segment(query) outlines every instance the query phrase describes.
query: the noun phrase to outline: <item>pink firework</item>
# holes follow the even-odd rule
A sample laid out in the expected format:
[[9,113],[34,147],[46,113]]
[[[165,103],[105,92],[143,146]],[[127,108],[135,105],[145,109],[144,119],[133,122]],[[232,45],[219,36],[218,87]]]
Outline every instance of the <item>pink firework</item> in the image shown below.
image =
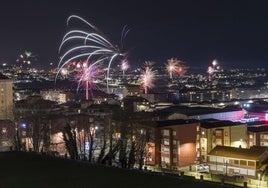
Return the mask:
[[78,83],[78,88],[76,89],[79,89],[80,85],[84,85],[86,94],[86,100],[90,99],[89,98],[89,89],[91,93],[91,97],[93,97],[92,90],[93,89],[99,89],[97,85],[95,83],[97,76],[98,76],[102,73],[101,72],[97,65],[91,64],[89,64],[83,63],[83,65],[81,69],[76,76],[76,79]]
[[155,72],[151,69],[153,68],[147,67],[146,66],[144,71],[143,69],[142,72],[140,76],[141,82],[141,86],[144,90],[144,93],[147,94],[148,92],[148,90],[149,88],[153,88],[154,86],[153,82],[155,78],[156,73],[155,75]]
[[219,69],[218,63],[216,59],[215,58],[212,62],[212,66],[209,66],[207,72],[209,75],[209,81],[211,81],[213,77],[214,75],[215,77],[215,72],[217,72],[218,67]]
[[66,78],[68,74],[68,70],[66,68],[62,68],[60,72],[63,78]]
[[213,80],[212,79],[213,73],[214,75],[215,69],[211,66],[209,66],[207,72],[209,75],[209,81]]
[[170,59],[169,59],[167,64],[166,65],[166,71],[169,73],[170,79],[173,79],[173,73],[180,75],[178,76],[183,76],[186,72],[186,68],[181,61],[180,61],[176,59],[172,58]]
[[128,61],[125,59],[123,59],[121,63],[121,66],[120,67],[123,72],[123,78],[125,76],[125,72],[129,67]]

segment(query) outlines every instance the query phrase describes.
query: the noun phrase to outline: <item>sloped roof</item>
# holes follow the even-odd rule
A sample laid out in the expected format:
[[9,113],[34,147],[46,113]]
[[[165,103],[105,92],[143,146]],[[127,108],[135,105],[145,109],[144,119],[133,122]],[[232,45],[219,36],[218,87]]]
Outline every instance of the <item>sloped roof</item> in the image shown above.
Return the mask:
[[268,125],[266,124],[267,125],[253,126],[248,126],[248,128],[247,128],[249,132],[268,132]]
[[225,146],[216,146],[215,148],[210,151],[208,155],[220,156],[225,157],[241,159],[256,160],[258,160],[262,154],[263,154],[268,151],[267,150],[265,147],[253,147],[249,149],[242,148],[238,148]]

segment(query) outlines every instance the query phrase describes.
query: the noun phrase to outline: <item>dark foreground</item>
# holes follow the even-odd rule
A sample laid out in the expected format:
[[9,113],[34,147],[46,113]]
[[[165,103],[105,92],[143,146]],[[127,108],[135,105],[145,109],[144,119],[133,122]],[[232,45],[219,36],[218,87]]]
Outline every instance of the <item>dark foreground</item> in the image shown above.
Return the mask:
[[102,188],[113,188],[111,187],[120,188],[164,188],[194,188],[199,187],[210,188],[219,187],[223,188],[229,186],[220,186],[219,184],[207,183],[185,177],[182,179],[178,177],[172,177],[159,175],[146,172],[141,172],[133,170],[129,170],[90,164],[46,156],[29,153],[8,152],[6,153],[0,153],[0,188],[8,188],[17,187],[21,188],[28,187],[26,188],[35,187],[39,188],[44,187],[48,188],[55,187],[73,187],[77,188],[81,187]]

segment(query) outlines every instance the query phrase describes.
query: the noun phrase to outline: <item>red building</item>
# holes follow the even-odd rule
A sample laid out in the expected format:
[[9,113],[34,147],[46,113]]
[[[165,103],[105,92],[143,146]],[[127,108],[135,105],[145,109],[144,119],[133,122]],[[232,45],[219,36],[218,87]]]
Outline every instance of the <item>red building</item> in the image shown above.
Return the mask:
[[157,122],[156,135],[156,147],[155,145],[156,151],[156,165],[165,168],[170,168],[179,166],[183,166],[190,165],[195,163],[198,157],[197,147],[198,145],[198,133],[200,125],[199,121],[195,120],[170,120],[168,121],[161,121]]

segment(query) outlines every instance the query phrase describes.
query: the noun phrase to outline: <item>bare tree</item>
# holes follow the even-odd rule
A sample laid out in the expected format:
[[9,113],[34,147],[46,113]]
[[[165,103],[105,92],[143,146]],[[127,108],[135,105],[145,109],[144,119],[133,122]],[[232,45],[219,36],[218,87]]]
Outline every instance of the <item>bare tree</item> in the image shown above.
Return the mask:
[[71,158],[71,159],[75,159],[75,160],[79,159],[77,144],[76,139],[76,134],[75,130],[73,130],[69,124],[65,124],[67,125],[64,128],[63,134],[63,138],[65,142],[66,148]]

